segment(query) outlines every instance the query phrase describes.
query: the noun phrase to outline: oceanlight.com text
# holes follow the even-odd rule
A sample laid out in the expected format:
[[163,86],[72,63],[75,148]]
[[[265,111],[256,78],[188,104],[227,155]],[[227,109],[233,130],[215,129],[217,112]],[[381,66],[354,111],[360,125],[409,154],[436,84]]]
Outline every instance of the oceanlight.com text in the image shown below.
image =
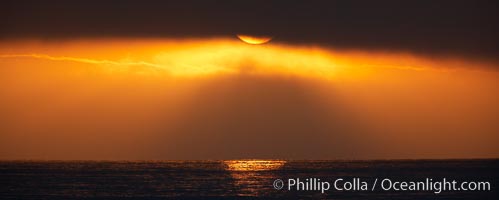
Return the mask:
[[317,191],[323,193],[325,193],[330,190],[343,191],[379,191],[377,190],[398,192],[411,191],[423,191],[432,192],[435,194],[439,194],[446,191],[491,191],[491,185],[489,181],[459,181],[452,179],[442,178],[444,179],[437,179],[427,178],[423,180],[413,181],[409,181],[393,180],[389,178],[362,179],[360,178],[338,178],[330,180],[317,178],[289,178],[284,181],[280,179],[276,179],[273,184],[273,187],[278,190],[285,189],[289,191]]

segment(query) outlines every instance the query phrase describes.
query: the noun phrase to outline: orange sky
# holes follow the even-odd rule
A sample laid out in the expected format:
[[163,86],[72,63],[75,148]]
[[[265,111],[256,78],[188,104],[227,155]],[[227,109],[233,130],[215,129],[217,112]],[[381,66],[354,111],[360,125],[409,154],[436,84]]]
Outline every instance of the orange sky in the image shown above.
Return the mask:
[[499,149],[496,144],[499,138],[499,108],[496,102],[499,95],[499,75],[496,64],[461,58],[427,58],[402,52],[340,51],[313,46],[296,46],[274,43],[259,45],[248,45],[234,38],[215,38],[206,40],[196,39],[147,40],[135,39],[105,39],[58,41],[4,41],[0,43],[0,147],[0,159],[223,159],[256,158],[328,159],[450,158],[478,158],[499,156]]

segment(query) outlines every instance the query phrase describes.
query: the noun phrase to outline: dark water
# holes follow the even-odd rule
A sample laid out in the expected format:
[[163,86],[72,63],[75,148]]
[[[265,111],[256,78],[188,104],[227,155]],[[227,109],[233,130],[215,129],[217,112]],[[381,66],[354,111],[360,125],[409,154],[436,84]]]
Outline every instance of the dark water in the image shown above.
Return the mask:
[[[389,198],[400,199],[498,199],[499,173],[499,160],[419,160],[371,161],[252,161],[233,162],[215,161],[155,161],[125,162],[79,161],[64,162],[50,161],[0,161],[0,199],[160,199],[171,198],[175,199],[198,198],[230,199],[244,197],[268,199],[276,198],[291,199],[316,198],[323,199],[385,199]],[[349,181],[359,178],[371,187],[375,179],[389,178],[394,181],[422,181],[428,178],[436,180],[477,181],[490,181],[490,191],[443,191],[437,195],[432,191],[385,191],[380,188],[366,191],[341,191],[331,188],[323,194],[319,191],[304,191],[288,190],[288,178],[299,178],[303,180],[310,178],[319,178],[332,183],[339,178]],[[273,187],[274,179],[284,180],[284,188],[277,190]]]

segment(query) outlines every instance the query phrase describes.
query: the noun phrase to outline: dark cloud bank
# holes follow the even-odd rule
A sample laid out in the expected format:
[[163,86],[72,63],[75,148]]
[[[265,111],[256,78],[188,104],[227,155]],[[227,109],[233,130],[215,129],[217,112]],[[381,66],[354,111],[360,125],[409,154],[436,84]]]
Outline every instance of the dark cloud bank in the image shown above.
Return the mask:
[[337,48],[353,48],[395,51],[408,51],[430,55],[434,54],[443,55],[475,57],[496,60],[498,53],[498,1],[214,1],[141,1],[135,0],[113,1],[63,1],[59,0],[37,1],[2,1],[0,8],[0,38],[35,38],[50,39],[94,37],[208,37],[229,36],[236,33],[267,34],[275,36],[277,41],[286,43],[319,45]]

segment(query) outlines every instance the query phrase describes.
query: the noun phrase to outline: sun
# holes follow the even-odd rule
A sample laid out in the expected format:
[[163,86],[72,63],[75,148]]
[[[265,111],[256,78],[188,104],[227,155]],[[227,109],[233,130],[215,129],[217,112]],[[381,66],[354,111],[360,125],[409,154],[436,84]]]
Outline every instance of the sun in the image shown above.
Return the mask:
[[273,37],[265,36],[254,36],[239,34],[237,34],[237,37],[242,41],[246,43],[255,45],[262,44],[269,42],[272,38]]

